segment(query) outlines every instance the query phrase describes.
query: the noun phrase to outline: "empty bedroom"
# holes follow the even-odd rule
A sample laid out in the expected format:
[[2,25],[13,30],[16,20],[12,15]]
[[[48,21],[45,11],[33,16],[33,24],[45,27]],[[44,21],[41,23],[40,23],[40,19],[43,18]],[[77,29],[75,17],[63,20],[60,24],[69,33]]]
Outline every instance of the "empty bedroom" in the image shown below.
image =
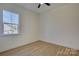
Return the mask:
[[79,56],[79,3],[0,3],[0,56]]

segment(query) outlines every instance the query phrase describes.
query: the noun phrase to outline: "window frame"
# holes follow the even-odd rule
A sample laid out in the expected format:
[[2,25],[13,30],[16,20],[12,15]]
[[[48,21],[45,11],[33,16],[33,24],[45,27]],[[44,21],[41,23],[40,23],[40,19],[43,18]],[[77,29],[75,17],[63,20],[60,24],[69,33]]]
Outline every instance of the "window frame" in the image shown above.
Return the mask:
[[[2,12],[2,31],[3,35],[16,35],[20,34],[20,14],[14,11],[10,10],[3,9]],[[7,11],[15,14],[18,14],[19,20],[18,21],[18,25],[17,23],[18,28],[17,29],[18,33],[8,34],[4,34],[4,26],[3,15],[3,11]]]

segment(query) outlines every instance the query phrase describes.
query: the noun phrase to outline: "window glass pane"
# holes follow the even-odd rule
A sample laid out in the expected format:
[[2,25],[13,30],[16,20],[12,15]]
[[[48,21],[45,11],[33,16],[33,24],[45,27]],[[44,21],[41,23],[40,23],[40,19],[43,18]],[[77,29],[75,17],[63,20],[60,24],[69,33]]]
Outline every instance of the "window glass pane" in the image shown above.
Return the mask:
[[4,34],[17,34],[18,32],[18,26],[17,25],[9,24],[4,24]]
[[19,22],[19,15],[14,13],[10,14],[12,15],[12,23],[18,24]]
[[3,22],[10,23],[11,23],[11,13],[7,11],[4,10],[3,13]]
[[12,25],[12,28],[11,29],[13,34],[19,33],[18,32],[18,26],[16,25]]

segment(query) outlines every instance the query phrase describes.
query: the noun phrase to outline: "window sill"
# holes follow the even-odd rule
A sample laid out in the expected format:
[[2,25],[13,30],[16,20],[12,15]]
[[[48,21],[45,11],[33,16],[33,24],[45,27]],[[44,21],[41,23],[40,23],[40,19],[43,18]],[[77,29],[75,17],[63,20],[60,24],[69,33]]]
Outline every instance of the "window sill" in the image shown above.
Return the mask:
[[16,34],[4,34],[0,36],[13,36],[20,35],[20,33]]

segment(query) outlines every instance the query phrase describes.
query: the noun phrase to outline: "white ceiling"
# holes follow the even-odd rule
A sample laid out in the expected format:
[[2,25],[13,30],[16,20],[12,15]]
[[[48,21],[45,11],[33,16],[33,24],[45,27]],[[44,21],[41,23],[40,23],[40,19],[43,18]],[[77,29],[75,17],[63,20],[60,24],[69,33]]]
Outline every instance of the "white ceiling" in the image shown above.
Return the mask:
[[51,6],[47,6],[44,4],[43,3],[39,9],[38,7],[38,3],[19,3],[18,5],[22,6],[30,10],[35,12],[40,13],[53,9],[66,5],[66,3],[51,3]]

